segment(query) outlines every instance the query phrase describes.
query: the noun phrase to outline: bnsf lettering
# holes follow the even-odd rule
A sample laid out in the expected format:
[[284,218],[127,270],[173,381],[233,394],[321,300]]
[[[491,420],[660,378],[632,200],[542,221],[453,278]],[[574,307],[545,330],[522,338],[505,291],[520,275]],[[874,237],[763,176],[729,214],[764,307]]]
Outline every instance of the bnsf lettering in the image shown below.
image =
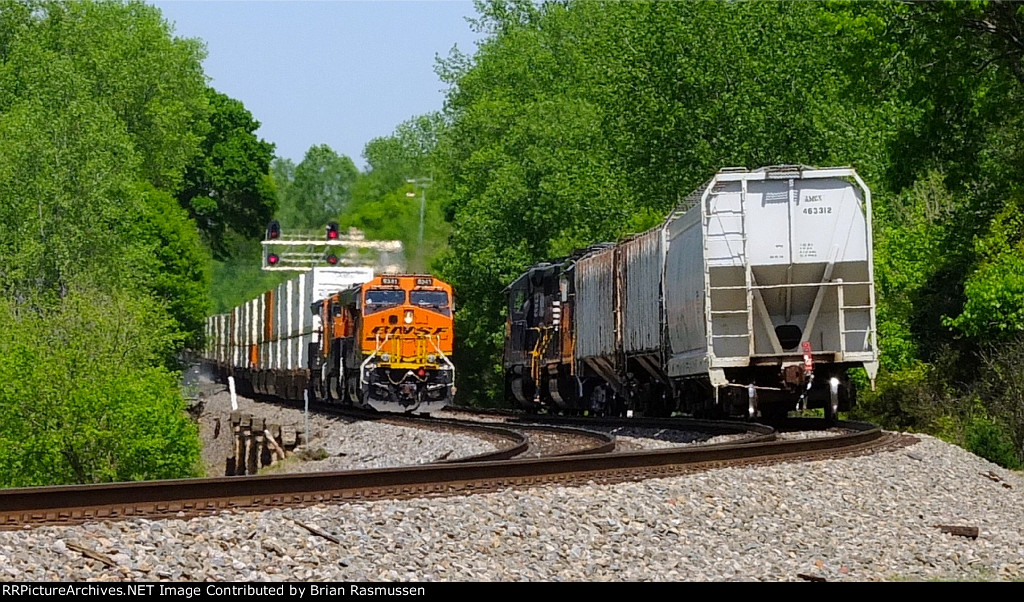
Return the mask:
[[370,331],[367,340],[373,340],[376,335],[406,335],[413,334],[425,336],[439,336],[449,331],[448,327],[439,327],[435,328],[425,327],[403,326],[377,326]]

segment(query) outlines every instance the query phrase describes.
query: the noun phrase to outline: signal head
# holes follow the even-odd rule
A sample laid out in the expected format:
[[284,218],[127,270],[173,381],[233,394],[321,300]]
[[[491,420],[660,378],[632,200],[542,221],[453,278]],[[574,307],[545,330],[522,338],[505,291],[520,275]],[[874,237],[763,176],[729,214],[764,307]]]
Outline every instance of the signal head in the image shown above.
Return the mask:
[[278,221],[275,220],[270,222],[267,228],[266,235],[266,239],[271,240],[280,238],[281,233],[281,229],[280,225]]
[[272,253],[267,255],[267,259],[266,260],[268,265],[272,267],[277,265],[281,261],[278,255]]
[[339,260],[337,256],[333,254],[329,254],[326,258],[327,263],[331,265],[337,265]]
[[327,226],[327,240],[337,240],[339,237],[339,226],[337,222],[330,222]]

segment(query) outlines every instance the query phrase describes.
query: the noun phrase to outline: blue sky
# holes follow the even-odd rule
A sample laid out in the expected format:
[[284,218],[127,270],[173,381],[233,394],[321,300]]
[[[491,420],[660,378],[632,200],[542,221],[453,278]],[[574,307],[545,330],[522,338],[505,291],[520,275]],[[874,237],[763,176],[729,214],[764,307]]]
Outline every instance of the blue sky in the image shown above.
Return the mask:
[[362,149],[371,138],[390,134],[398,124],[414,116],[442,108],[445,86],[434,72],[435,56],[447,56],[453,45],[466,54],[474,53],[478,38],[465,19],[476,15],[471,1],[452,0],[279,2],[275,1],[223,1],[165,0],[149,2],[159,8],[180,37],[199,38],[205,42],[208,54],[203,66],[214,88],[241,101],[261,124],[258,135],[276,145],[276,155],[299,162],[310,145],[327,144],[340,154],[349,155],[361,169],[364,165]]

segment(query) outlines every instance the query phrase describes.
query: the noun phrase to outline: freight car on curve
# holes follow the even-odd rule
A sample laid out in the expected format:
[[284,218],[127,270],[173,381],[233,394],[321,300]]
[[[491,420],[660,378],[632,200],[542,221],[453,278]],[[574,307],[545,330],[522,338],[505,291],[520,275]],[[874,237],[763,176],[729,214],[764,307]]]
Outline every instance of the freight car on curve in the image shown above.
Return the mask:
[[[454,372],[451,366],[451,287],[429,276],[374,276],[371,268],[321,268],[304,273],[225,313],[207,318],[204,360],[222,380],[232,375],[240,392],[297,401],[309,392],[312,398],[371,407],[384,412],[426,412],[449,403],[454,387]],[[353,391],[342,394],[337,375],[361,368],[367,371],[366,378],[358,378]],[[392,329],[386,332],[372,329],[382,320]],[[381,376],[391,376],[383,395]],[[434,330],[426,334],[422,328],[424,323]],[[448,383],[442,389],[435,386],[438,382]],[[396,332],[392,320],[401,328]],[[404,322],[411,316],[411,325]]]
[[795,408],[822,407],[829,421],[851,405],[854,390],[847,376],[848,369],[863,367],[872,381],[878,371],[871,235],[871,193],[853,169],[780,166],[750,171],[742,168],[723,169],[656,227],[618,243],[597,245],[560,260],[531,267],[506,289],[509,304],[504,359],[507,396],[522,407],[533,410],[545,405],[563,410],[664,415],[677,411],[700,416],[781,416]]

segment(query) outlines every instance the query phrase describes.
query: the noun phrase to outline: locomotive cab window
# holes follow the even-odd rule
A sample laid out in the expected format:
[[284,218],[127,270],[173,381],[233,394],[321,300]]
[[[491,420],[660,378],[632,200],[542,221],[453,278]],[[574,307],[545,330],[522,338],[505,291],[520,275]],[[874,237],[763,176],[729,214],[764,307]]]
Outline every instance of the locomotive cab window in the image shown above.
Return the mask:
[[371,313],[400,305],[405,302],[405,291],[392,289],[369,289],[365,295],[365,299],[366,313]]
[[449,301],[447,291],[436,291],[414,290],[410,294],[410,303],[415,306],[432,310],[448,315],[449,311]]
[[511,296],[511,311],[514,313],[522,313],[527,299],[527,293],[525,289],[516,289]]

